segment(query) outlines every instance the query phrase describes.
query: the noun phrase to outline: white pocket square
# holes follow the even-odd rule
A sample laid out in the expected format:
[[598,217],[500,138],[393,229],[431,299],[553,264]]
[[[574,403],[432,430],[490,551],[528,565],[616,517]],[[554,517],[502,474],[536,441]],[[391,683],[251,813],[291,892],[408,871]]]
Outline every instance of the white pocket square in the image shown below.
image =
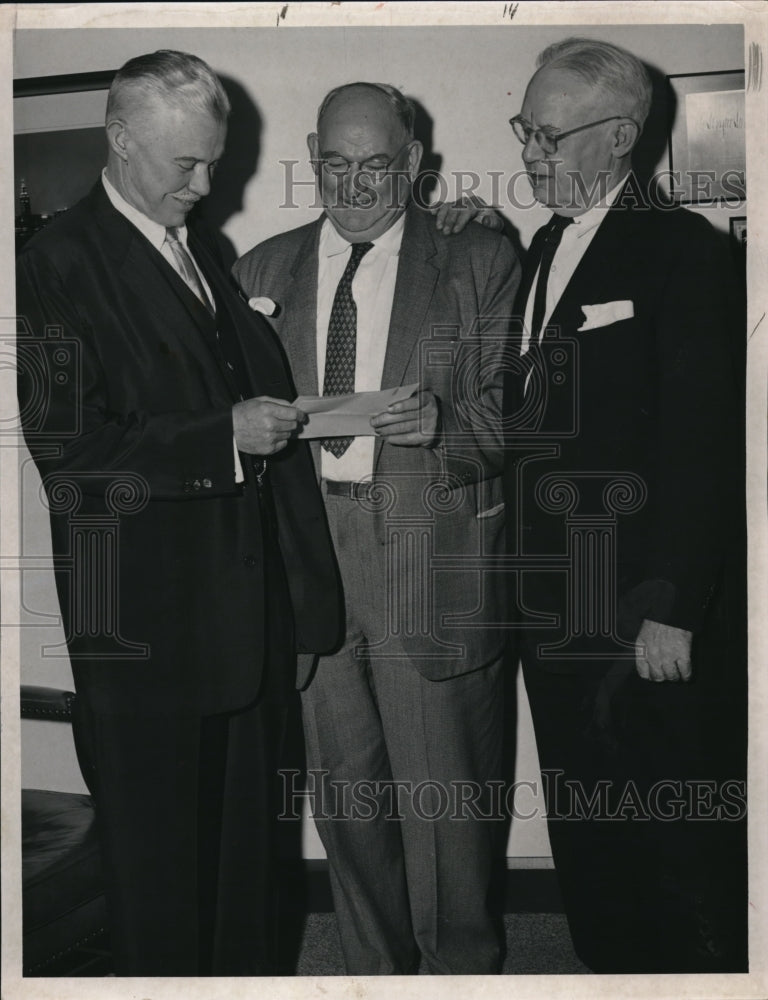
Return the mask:
[[253,297],[248,300],[248,304],[251,309],[267,316],[273,316],[276,310],[276,303],[268,297]]
[[476,519],[485,519],[490,518],[504,511],[505,507],[504,501],[488,509],[481,511],[476,514]]
[[611,302],[581,306],[586,321],[577,330],[586,331],[608,325],[634,316],[634,309],[632,300],[619,300]]

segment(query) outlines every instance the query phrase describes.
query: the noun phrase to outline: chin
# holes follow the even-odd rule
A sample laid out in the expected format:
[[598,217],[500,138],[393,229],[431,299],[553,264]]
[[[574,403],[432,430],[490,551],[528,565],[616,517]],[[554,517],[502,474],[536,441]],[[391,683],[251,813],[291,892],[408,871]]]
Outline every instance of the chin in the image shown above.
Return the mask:
[[345,211],[328,213],[335,222],[341,227],[349,232],[359,233],[371,229],[381,221],[381,217],[374,216],[365,209],[352,209]]
[[533,193],[537,200],[545,202],[550,199],[552,187],[551,179],[547,177],[537,178],[529,176],[529,180]]

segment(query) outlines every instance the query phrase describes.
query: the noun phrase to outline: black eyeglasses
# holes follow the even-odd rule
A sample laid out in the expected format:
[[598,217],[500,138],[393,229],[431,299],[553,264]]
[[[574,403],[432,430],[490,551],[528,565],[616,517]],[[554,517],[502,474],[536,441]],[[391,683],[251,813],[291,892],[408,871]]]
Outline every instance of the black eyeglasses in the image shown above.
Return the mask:
[[319,162],[326,171],[334,176],[343,177],[348,173],[353,163],[357,163],[359,173],[364,175],[375,182],[379,182],[387,175],[391,166],[404,149],[410,146],[413,140],[409,140],[406,144],[402,146],[391,158],[387,158],[382,155],[375,155],[363,161],[350,161],[339,154],[333,153],[319,157]]
[[546,155],[554,155],[557,151],[559,141],[571,135],[610,121],[624,119],[630,121],[639,129],[638,123],[630,117],[625,115],[609,117],[596,121],[562,132],[547,127],[541,128],[533,128],[522,115],[518,115],[508,120],[520,143],[526,146],[532,135],[539,146]]

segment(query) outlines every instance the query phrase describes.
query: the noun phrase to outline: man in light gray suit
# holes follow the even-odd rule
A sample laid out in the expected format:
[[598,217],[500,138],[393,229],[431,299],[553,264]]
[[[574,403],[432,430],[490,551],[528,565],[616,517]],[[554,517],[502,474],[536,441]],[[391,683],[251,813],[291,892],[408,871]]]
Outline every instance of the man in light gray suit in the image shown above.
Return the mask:
[[503,551],[500,408],[506,337],[520,270],[507,239],[476,224],[449,238],[410,197],[423,149],[413,134],[414,109],[398,90],[381,84],[359,83],[337,88],[325,98],[308,143],[326,213],[317,221],[268,240],[244,255],[234,271],[247,297],[269,297],[279,307],[273,321],[289,359],[299,395],[334,395],[418,384],[418,391],[372,418],[372,435],[312,442],[343,582],[347,630],[341,647],[300,678],[310,787],[315,780],[315,818],[327,855],[348,974],[414,973],[423,958],[427,972],[444,974],[498,972],[500,947],[487,902],[497,825],[481,817],[492,813],[488,782],[499,776],[504,608],[500,574],[487,561]]

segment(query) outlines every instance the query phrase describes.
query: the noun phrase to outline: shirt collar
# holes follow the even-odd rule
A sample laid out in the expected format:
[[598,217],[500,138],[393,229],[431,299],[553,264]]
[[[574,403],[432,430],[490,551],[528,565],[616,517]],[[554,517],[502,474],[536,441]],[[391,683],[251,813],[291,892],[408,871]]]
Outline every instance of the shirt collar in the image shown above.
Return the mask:
[[[125,200],[107,178],[105,168],[102,172],[102,182],[106,193],[115,209],[127,218],[149,241],[157,250],[161,250],[166,238],[166,228],[160,224],[152,220]],[[180,240],[186,247],[187,239],[187,233],[186,226],[176,228]]]
[[573,232],[573,238],[580,238],[600,224],[608,210],[612,207],[623,187],[626,180],[626,175],[597,203],[581,215],[573,217],[573,226],[568,228]]
[[[334,227],[330,218],[326,217],[321,232],[320,252],[328,257],[336,256],[348,250],[351,244]],[[372,241],[374,247],[383,251],[391,256],[399,255],[405,223],[405,213],[403,212],[388,230]]]

